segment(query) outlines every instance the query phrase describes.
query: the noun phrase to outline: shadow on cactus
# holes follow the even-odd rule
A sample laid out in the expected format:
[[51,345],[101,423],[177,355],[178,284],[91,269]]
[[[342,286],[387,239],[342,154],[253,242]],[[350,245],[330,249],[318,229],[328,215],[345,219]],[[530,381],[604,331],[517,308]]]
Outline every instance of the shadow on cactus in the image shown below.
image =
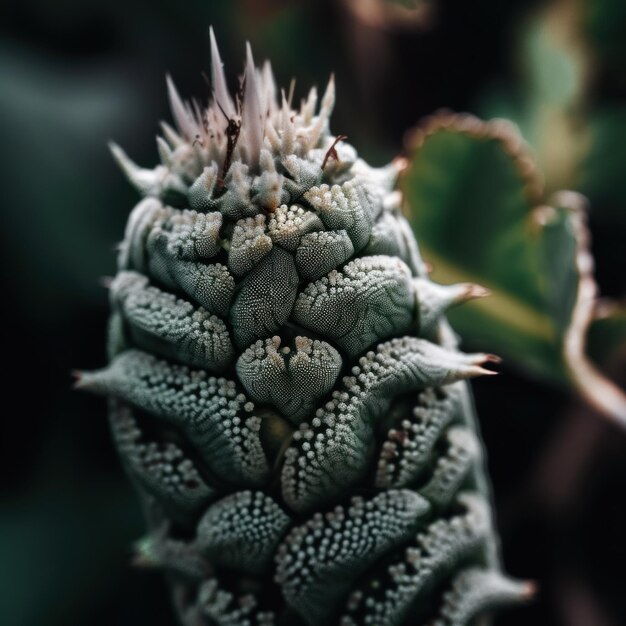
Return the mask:
[[110,366],[81,376],[77,386],[109,397],[111,426],[118,451],[144,505],[149,532],[137,545],[136,563],[162,568],[170,582],[178,618],[185,625],[357,624],[461,626],[501,604],[528,599],[532,587],[501,575],[478,433],[466,379],[491,372],[486,366],[496,356],[460,353],[444,317],[447,307],[487,293],[472,283],[442,286],[430,281],[394,186],[403,161],[376,170],[357,157],[356,149],[330,133],[329,120],[335,97],[332,78],[319,102],[314,88],[297,109],[290,93],[278,92],[268,63],[256,70],[249,48],[244,78],[234,97],[228,91],[217,47],[211,34],[213,98],[207,109],[182,101],[169,80],[169,93],[176,129],[165,124],[157,144],[162,164],[151,170],[139,168],[115,145],[112,151],[127,176],[144,197],[131,213],[119,256],[119,273],[111,283]]

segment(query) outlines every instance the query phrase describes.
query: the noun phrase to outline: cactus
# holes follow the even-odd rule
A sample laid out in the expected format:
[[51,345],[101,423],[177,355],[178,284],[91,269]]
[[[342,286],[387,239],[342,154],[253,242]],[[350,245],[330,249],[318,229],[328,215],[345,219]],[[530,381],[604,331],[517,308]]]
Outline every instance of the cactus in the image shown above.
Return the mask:
[[332,77],[318,106],[315,88],[297,109],[285,93],[278,94],[269,64],[257,70],[248,46],[244,78],[234,98],[228,92],[219,53],[211,31],[213,97],[207,109],[183,101],[168,78],[169,97],[176,128],[165,124],[157,141],[161,164],[152,170],[139,168],[114,144],[112,152],[131,183],[145,196],[131,213],[118,256],[119,273],[110,283],[109,366],[80,376],[78,386],[109,397],[111,429],[119,454],[144,506],[149,533],[136,544],[136,563],[162,568],[168,577],[179,621],[184,625],[418,625],[462,626],[497,605],[527,598],[531,587],[501,575],[479,438],[466,379],[493,372],[485,367],[495,356],[461,353],[443,315],[450,306],[487,293],[475,284],[443,286],[431,282],[394,188],[403,161],[378,169],[368,166],[342,136],[333,137],[328,126],[336,92]]

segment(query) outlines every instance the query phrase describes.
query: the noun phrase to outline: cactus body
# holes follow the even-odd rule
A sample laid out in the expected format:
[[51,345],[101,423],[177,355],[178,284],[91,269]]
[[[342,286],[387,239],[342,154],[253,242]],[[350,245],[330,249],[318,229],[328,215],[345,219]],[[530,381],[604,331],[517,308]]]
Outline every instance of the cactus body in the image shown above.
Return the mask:
[[169,81],[175,129],[165,124],[157,143],[162,164],[150,171],[139,168],[115,145],[113,151],[124,172],[145,198],[132,211],[119,255],[119,272],[111,285],[110,364],[106,369],[82,375],[79,386],[109,396],[111,429],[122,460],[142,499],[150,532],[138,543],[137,562],[167,571],[179,620],[185,625],[264,626],[283,624],[462,625],[499,603],[524,597],[529,589],[500,575],[478,436],[464,379],[485,373],[489,355],[459,353],[443,316],[448,306],[483,293],[475,285],[437,286],[429,280],[394,188],[400,165],[371,169],[349,145],[330,136],[329,119],[335,98],[332,79],[318,107],[314,88],[298,110],[277,95],[269,64],[257,71],[249,50],[244,82],[236,99],[228,93],[217,49],[212,38],[214,99],[205,111],[182,101]]

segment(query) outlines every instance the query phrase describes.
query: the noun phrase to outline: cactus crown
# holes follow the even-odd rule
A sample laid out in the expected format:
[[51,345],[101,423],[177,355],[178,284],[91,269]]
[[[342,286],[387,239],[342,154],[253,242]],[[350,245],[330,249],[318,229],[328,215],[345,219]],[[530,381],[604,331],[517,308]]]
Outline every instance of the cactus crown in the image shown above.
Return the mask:
[[160,196],[175,204],[189,205],[190,209],[220,211],[226,218],[237,219],[273,211],[281,205],[298,199],[302,193],[323,179],[350,178],[355,175],[350,170],[356,159],[356,152],[348,145],[338,145],[329,135],[329,120],[335,101],[334,78],[330,79],[319,106],[317,88],[312,88],[298,110],[292,109],[293,94],[278,93],[269,62],[265,63],[262,70],[256,70],[249,44],[244,76],[234,98],[228,91],[219,52],[211,29],[213,96],[204,110],[196,101],[190,104],[181,99],[171,79],[167,79],[168,93],[176,130],[164,123],[162,127],[163,135],[156,140],[162,165],[151,171],[138,168],[117,145],[112,146],[113,153],[131,182],[144,194]]
[[115,145],[112,151],[130,180],[145,197],[131,213],[118,261],[120,271],[111,284],[110,363],[106,369],[83,375],[78,385],[110,397],[110,419],[116,446],[145,506],[149,535],[137,545],[137,563],[162,567],[169,574],[179,618],[186,625],[356,624],[399,625],[431,620],[443,626],[464,625],[487,607],[526,596],[529,589],[500,575],[478,440],[465,378],[487,373],[488,354],[460,354],[442,316],[448,306],[486,293],[475,285],[440,286],[430,282],[393,187],[400,163],[374,170],[356,156],[355,149],[331,136],[328,123],[335,96],[332,78],[318,109],[315,89],[296,112],[283,93],[279,103],[269,64],[256,71],[248,48],[245,78],[235,99],[228,92],[212,32],[214,98],[206,110],[184,103],[167,80],[176,129],[164,124],[158,147],[162,163],[152,171],[139,168]]

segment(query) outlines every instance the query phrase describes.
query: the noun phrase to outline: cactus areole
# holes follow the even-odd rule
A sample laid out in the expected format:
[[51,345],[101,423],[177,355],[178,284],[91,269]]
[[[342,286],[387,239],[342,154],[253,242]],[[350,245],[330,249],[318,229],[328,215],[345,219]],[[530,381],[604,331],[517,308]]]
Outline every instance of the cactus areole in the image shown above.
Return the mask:
[[212,31],[212,98],[207,108],[182,101],[168,78],[169,95],[175,127],[165,124],[157,141],[161,164],[153,169],[140,169],[115,144],[111,150],[124,172],[143,197],[130,215],[110,291],[109,366],[80,376],[78,386],[108,396],[113,437],[123,463],[142,501],[149,531],[136,545],[136,563],[161,568],[168,577],[179,622],[191,626],[350,625],[464,625],[498,605],[527,597],[530,587],[500,574],[481,449],[465,379],[491,372],[483,366],[494,356],[460,353],[443,316],[448,306],[485,293],[475,285],[440,286],[429,280],[394,186],[402,164],[373,169],[328,125],[336,94],[332,77],[320,101],[314,88],[296,109],[291,96],[277,90],[269,64],[257,70],[249,48],[240,89],[230,95]]

